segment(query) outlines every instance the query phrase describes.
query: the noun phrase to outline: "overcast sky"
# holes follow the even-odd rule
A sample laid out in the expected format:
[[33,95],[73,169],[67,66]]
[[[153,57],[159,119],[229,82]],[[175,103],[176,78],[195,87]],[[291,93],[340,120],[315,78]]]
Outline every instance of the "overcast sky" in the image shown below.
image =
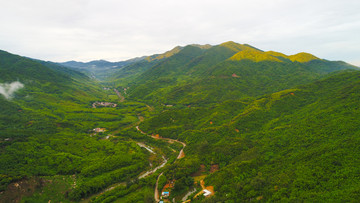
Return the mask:
[[71,60],[86,61],[101,59],[113,61],[118,61],[140,56],[164,52],[178,45],[197,44],[209,44],[214,45],[229,41],[249,44],[265,51],[272,50],[282,52],[289,55],[304,51],[329,60],[341,60],[360,66],[360,0],[299,0],[295,1],[287,0],[0,0],[0,49],[13,53],[34,58],[59,62]]

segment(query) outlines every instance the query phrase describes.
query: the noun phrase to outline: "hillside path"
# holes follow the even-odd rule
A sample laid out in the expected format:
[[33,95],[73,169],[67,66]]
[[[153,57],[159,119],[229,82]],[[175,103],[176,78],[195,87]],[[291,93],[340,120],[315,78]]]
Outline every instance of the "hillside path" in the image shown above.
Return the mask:
[[156,182],[154,194],[154,198],[156,202],[159,202],[160,201],[158,189],[158,183],[160,178],[163,174],[163,171],[158,177]]
[[124,102],[125,98],[126,97],[122,96],[120,92],[116,89],[114,89],[115,94],[116,93],[120,100],[120,102]]
[[178,140],[176,140],[169,138],[156,137],[156,136],[149,135],[141,130],[139,127],[140,126],[136,126],[136,128],[139,132],[143,134],[151,137],[155,139],[160,139],[165,140],[169,142],[175,142],[179,143],[183,145],[183,147],[180,151],[178,156],[177,159],[181,159],[181,158],[185,157],[185,154],[183,150],[186,147],[186,143],[182,142]]

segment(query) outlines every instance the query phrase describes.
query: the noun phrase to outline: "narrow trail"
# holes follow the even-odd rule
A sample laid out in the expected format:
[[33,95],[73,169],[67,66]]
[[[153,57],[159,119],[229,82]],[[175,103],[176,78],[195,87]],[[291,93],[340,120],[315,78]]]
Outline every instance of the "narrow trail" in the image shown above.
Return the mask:
[[189,193],[185,194],[185,195],[182,199],[182,200],[180,201],[185,202],[189,196],[196,192],[196,188],[192,188],[194,189],[187,192]]
[[120,102],[124,102],[125,98],[126,97],[122,96],[120,92],[116,89],[114,89],[115,94],[116,93],[120,100]]
[[163,156],[162,155],[163,161],[160,165],[155,168],[148,171],[147,171],[138,177],[138,179],[141,179],[146,177],[154,173],[159,169],[165,166],[168,160]]
[[141,130],[138,125],[137,127],[136,125],[136,129],[141,133],[145,135],[147,135],[155,139],[160,139],[165,140],[169,142],[175,142],[179,143],[183,145],[183,147],[180,151],[178,156],[177,159],[181,159],[181,158],[185,157],[185,154],[183,150],[186,146],[186,144],[185,143],[178,140],[176,140],[169,138],[165,138],[153,136],[149,135]]
[[150,152],[150,153],[155,154],[157,154],[153,151],[154,150],[143,143],[138,142],[137,145],[143,148],[144,148]]
[[163,171],[158,177],[156,182],[154,196],[155,201],[158,202],[160,201],[158,189],[158,183],[160,178],[163,174]]

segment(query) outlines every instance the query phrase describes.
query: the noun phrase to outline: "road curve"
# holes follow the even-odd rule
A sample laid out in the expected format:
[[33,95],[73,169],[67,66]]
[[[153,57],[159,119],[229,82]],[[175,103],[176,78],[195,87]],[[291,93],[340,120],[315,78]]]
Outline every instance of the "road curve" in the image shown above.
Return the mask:
[[159,175],[157,179],[154,193],[154,198],[156,202],[159,202],[160,201],[158,189],[158,183],[160,178],[163,174],[163,172],[160,174]]
[[165,138],[157,137],[149,135],[141,130],[138,125],[137,127],[136,125],[136,128],[139,132],[143,134],[151,137],[155,139],[159,139],[166,140],[171,142],[175,142],[179,143],[183,145],[183,147],[180,151],[178,156],[177,159],[181,159],[181,158],[185,157],[185,154],[183,150],[186,146],[186,144],[185,143],[178,140],[176,140],[169,138]]

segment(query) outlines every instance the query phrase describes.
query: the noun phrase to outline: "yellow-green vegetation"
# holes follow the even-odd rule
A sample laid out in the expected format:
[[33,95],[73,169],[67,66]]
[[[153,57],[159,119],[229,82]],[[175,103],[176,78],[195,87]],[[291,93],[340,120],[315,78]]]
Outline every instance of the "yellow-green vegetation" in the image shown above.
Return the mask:
[[309,62],[313,60],[320,60],[319,58],[311,54],[303,52],[293,55],[289,56],[288,58],[292,61],[294,61],[302,63]]
[[232,41],[228,41],[230,42],[226,42],[219,45],[219,46],[224,47],[231,50],[235,52],[237,52],[245,50],[252,50],[253,48],[249,46],[241,44],[236,43]]
[[184,48],[182,47],[178,46],[174,48],[173,49],[162,54],[154,55],[150,56],[145,59],[146,60],[150,62],[155,60],[159,60],[170,57],[179,52]]
[[313,60],[320,60],[320,59],[310,54],[304,52],[289,56],[286,55],[278,52],[271,51],[265,52],[254,49],[246,49],[241,51],[240,51],[230,58],[229,60],[243,60],[245,59],[250,60],[255,62],[268,61],[280,62],[284,62],[288,61],[287,59],[291,60],[293,62],[297,62],[304,63],[309,62]]
[[266,52],[262,52],[257,50],[245,50],[239,52],[230,58],[229,60],[243,60],[245,59],[250,60],[255,62],[268,61],[282,62],[281,60],[275,57],[274,57]]
[[273,51],[266,51],[268,52],[264,52],[267,53],[269,55],[277,57],[276,56],[284,57],[282,58],[288,58],[288,56],[282,53]]

